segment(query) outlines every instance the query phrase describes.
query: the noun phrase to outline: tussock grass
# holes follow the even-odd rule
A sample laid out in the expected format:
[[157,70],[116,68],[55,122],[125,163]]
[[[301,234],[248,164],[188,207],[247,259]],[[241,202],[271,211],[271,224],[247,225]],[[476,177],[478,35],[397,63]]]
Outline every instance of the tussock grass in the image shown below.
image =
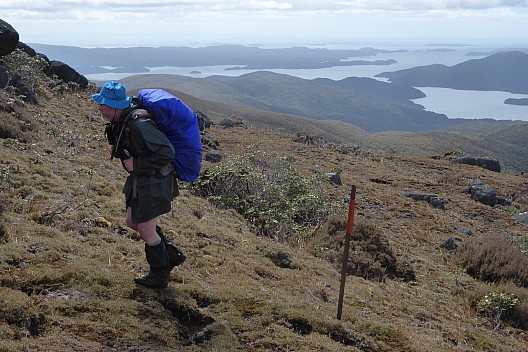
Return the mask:
[[528,256],[524,255],[521,251],[510,242],[507,237],[498,235],[491,235],[483,237],[467,239],[457,252],[459,264],[466,269],[468,274],[483,281],[497,283],[510,281],[521,287],[528,287],[528,269]]

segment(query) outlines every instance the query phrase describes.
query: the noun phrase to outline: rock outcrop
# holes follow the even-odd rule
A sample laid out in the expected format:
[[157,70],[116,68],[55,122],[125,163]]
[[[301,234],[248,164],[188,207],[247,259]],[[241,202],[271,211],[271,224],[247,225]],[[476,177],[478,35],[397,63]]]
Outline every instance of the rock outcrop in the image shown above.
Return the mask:
[[1,19],[0,20],[0,57],[7,55],[16,50],[19,40],[19,35],[17,31],[9,24]]
[[88,79],[84,76],[80,74],[75,70],[68,65],[60,61],[52,60],[54,61],[50,61],[49,67],[47,68],[45,72],[48,76],[53,77],[54,75],[59,79],[67,83],[74,83],[78,84],[81,89],[87,88],[88,83]]
[[34,103],[38,103],[36,95],[34,91],[25,85],[19,73],[12,66],[16,66],[11,62],[11,66],[4,60],[2,58],[18,50],[31,57],[37,57],[42,59],[47,63],[43,69],[44,73],[53,80],[52,86],[76,84],[81,90],[88,86],[88,79],[84,76],[68,65],[59,61],[50,61],[45,55],[38,53],[28,45],[19,41],[19,34],[10,24],[0,19],[0,89],[10,91],[27,102]]

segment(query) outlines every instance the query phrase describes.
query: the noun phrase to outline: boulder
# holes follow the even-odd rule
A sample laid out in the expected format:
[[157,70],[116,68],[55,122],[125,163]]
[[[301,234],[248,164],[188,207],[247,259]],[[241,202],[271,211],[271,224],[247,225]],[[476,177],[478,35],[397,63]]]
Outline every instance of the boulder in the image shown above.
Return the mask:
[[462,157],[456,158],[451,160],[450,163],[455,164],[464,164],[477,166],[496,172],[501,172],[501,167],[500,163],[496,159],[484,157],[469,157]]
[[436,195],[432,194],[415,193],[409,192],[403,192],[402,195],[418,201],[425,201],[429,203],[433,208],[445,210],[445,208],[444,201]]
[[451,237],[442,243],[440,247],[449,251],[452,251],[457,249],[461,243],[461,241],[459,238]]
[[462,228],[457,229],[458,233],[465,235],[469,237],[473,236],[473,231],[470,229],[466,227],[462,227]]
[[225,129],[235,127],[244,125],[242,121],[237,121],[230,118],[225,118],[227,119],[223,119],[220,123],[220,127]]
[[528,212],[525,211],[517,214],[513,216],[513,218],[517,223],[525,225],[528,225]]
[[4,62],[0,61],[0,89],[4,89],[7,87],[10,80],[11,73],[11,69]]
[[497,172],[501,173],[501,167],[500,163],[496,159],[490,158],[476,158],[476,165],[491,171]]
[[496,191],[490,186],[486,184],[479,180],[475,180],[469,187],[465,192],[471,194],[472,199],[483,204],[491,206],[495,206],[498,203]]
[[201,137],[202,145],[210,147],[217,150],[220,145],[219,141],[211,135],[208,133],[204,131],[203,133],[202,131]]
[[203,133],[205,130],[210,128],[212,123],[211,122],[210,118],[205,114],[199,111],[196,111],[195,114],[197,118],[199,127],[199,130]]
[[81,89],[87,88],[88,83],[88,79],[84,76],[80,74],[75,70],[68,65],[60,61],[52,60],[50,64],[45,73],[51,77],[54,75],[60,79],[67,83],[77,83]]
[[[33,57],[37,56],[37,52],[32,48],[26,44],[22,42],[19,41],[17,47],[17,48],[25,53],[30,56]],[[48,62],[50,61],[48,60],[47,60]]]
[[474,157],[461,157],[450,160],[451,165],[452,164],[461,164],[472,165],[476,165],[476,158]]
[[4,21],[0,19],[0,57],[7,55],[16,50],[19,40],[19,34],[11,25]]
[[327,179],[334,185],[337,186],[343,186],[341,178],[339,174],[335,172],[331,172],[326,174]]
[[220,152],[216,150],[211,150],[209,151],[208,151],[205,157],[205,160],[213,163],[217,163],[221,161],[222,160],[222,156]]

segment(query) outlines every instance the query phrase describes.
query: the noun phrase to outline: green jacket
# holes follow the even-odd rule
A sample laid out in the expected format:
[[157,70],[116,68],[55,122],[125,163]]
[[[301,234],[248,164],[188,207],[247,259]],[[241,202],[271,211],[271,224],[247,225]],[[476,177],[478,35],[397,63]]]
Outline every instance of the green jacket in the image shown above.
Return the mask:
[[114,154],[123,161],[129,157],[134,157],[134,169],[126,180],[123,190],[126,200],[126,206],[132,208],[132,220],[136,223],[142,223],[171,210],[171,202],[178,193],[178,189],[171,162],[175,154],[174,148],[164,133],[159,130],[153,119],[148,116],[146,110],[134,109],[126,109],[123,113],[120,123],[121,127],[114,130],[119,132],[115,141]]
[[137,109],[131,112],[129,118],[133,119],[130,121],[127,142],[128,146],[127,150],[134,159],[134,169],[133,174],[137,176],[146,175],[152,175],[153,172],[157,172],[171,163],[175,155],[175,151],[172,145],[166,135],[160,131],[152,118],[147,118],[143,117],[146,111]]

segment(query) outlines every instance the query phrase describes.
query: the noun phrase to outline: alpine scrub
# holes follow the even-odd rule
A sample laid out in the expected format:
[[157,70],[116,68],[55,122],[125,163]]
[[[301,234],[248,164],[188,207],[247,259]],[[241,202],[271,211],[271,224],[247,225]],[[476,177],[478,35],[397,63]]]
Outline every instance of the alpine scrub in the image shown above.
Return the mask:
[[252,153],[233,159],[205,171],[199,179],[193,184],[192,189],[195,194],[206,198],[214,204],[235,210],[246,218],[255,228],[259,234],[281,240],[288,239],[302,229],[315,226],[329,215],[336,214],[340,208],[335,202],[331,202],[325,194],[322,185],[324,177],[315,177],[310,180],[304,177],[294,169],[291,158],[267,153]]

